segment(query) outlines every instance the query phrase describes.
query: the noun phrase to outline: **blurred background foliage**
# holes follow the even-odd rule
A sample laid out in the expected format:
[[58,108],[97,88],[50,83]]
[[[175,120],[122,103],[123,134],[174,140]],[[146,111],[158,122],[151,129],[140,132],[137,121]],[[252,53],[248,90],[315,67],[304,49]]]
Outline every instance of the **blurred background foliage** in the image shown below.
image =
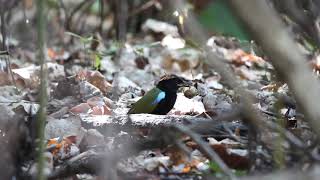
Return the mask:
[[200,11],[198,17],[201,24],[207,29],[212,32],[226,36],[232,36],[237,38],[240,40],[244,40],[249,41],[250,39],[248,34],[242,27],[240,23],[236,17],[233,14],[231,10],[228,6],[225,0],[217,0],[209,3],[207,7]]
[[[63,42],[63,36],[65,30],[85,37],[90,36],[98,31],[103,38],[112,39],[120,39],[127,33],[134,37],[140,37],[142,24],[148,19],[155,19],[177,25],[179,24],[178,19],[171,13],[175,11],[170,6],[169,0],[85,0],[81,1],[77,0],[47,0],[49,8],[48,13],[49,23],[47,27],[49,39],[54,38],[53,42]],[[288,27],[294,34],[294,38],[309,52],[316,52],[320,45],[319,26],[319,19],[320,5],[319,1],[299,0],[286,1],[272,0],[267,0],[270,6],[274,7]],[[249,35],[238,20],[233,14],[228,5],[228,1],[222,0],[188,0],[190,9],[195,13],[199,21],[203,26],[211,35],[229,37],[233,37],[239,40],[241,47],[245,49],[250,46],[251,39]],[[13,29],[12,34],[16,34],[18,40],[26,43],[25,47],[30,48],[29,42],[33,42],[35,38],[35,33],[33,29],[35,24],[34,11],[34,0],[1,0],[1,8],[6,18],[8,28]]]

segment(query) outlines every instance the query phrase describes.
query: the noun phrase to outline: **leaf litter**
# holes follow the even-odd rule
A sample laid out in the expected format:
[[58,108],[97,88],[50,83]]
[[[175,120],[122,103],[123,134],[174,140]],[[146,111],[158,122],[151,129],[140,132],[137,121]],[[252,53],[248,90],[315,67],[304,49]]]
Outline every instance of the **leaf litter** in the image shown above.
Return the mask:
[[[53,170],[71,158],[89,150],[106,149],[113,151],[124,144],[120,140],[127,135],[139,138],[147,138],[155,128],[163,127],[138,127],[137,123],[129,127],[125,127],[127,123],[140,122],[132,120],[113,128],[114,121],[109,118],[120,116],[125,116],[132,103],[136,101],[155,85],[161,75],[174,73],[194,81],[195,86],[181,90],[178,94],[177,102],[168,115],[202,117],[213,121],[214,118],[232,113],[240,103],[236,94],[228,86],[220,75],[212,69],[208,69],[202,60],[205,56],[203,51],[197,48],[188,46],[183,38],[179,36],[177,26],[151,19],[149,19],[141,26],[147,35],[163,34],[163,38],[158,41],[149,42],[142,38],[130,43],[126,43],[121,49],[114,45],[105,46],[101,45],[94,53],[101,55],[100,69],[96,70],[88,60],[93,52],[87,53],[82,48],[71,51],[65,49],[59,50],[50,47],[47,52],[51,62],[47,63],[49,74],[49,96],[48,117],[45,129],[46,142],[49,169],[45,173],[50,174]],[[284,84],[274,85],[275,81],[271,77],[272,67],[268,61],[254,54],[246,52],[237,46],[236,41],[222,40],[229,43],[228,47],[221,45],[221,37],[215,36],[208,40],[209,47],[220,56],[221,56],[237,75],[237,79],[251,92],[256,99],[255,107],[265,113],[270,121],[274,121],[279,116],[284,117],[288,128],[292,129],[294,133],[299,133],[305,142],[311,142],[313,137],[310,131],[302,131],[301,128],[309,129],[305,123],[297,121],[299,110],[294,101],[282,103],[280,114],[275,107],[280,93],[292,100],[289,91]],[[150,177],[158,174],[161,178],[179,176],[194,178],[213,171],[220,172],[200,149],[198,144],[188,137],[179,136],[175,143],[164,147],[141,151],[132,156],[114,164],[114,168],[123,174],[128,174],[138,173],[137,177]],[[14,112],[21,105],[28,116],[35,116],[39,103],[36,97],[38,93],[40,80],[39,73],[39,67],[26,62],[12,69],[14,78],[18,85],[16,89],[6,73],[0,78],[1,89],[0,94],[1,104],[6,105]],[[203,138],[230,168],[249,171],[248,133],[240,133],[242,124],[236,119],[231,119],[236,128],[225,127],[218,129],[219,133],[203,134]],[[267,143],[280,136],[278,132],[264,134],[262,140],[269,148],[274,148],[272,143]],[[266,150],[260,154],[265,161],[270,160],[271,152]],[[30,174],[34,174],[34,160],[29,160]],[[108,130],[101,128],[105,125],[111,126]],[[318,71],[318,62],[312,64]],[[286,146],[283,151],[290,151],[290,147]],[[293,158],[294,154],[286,156]],[[89,128],[86,124],[93,124]],[[117,55],[109,52],[119,53]]]

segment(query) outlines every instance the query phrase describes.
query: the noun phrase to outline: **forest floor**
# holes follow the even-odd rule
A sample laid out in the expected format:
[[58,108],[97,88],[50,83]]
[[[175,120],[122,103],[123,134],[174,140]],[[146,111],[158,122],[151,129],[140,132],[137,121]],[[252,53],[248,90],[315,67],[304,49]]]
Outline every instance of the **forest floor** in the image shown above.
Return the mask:
[[[254,44],[249,43],[245,46],[235,39],[222,36],[212,36],[207,41],[207,48],[217,56],[215,61],[221,61],[229,70],[230,75],[249,93],[252,100],[253,114],[258,113],[260,118],[258,124],[265,126],[261,129],[250,126],[245,118],[251,115],[244,114],[242,98],[238,91],[231,88],[228,81],[218,71],[207,64],[208,58],[205,50],[180,36],[176,26],[149,18],[143,25],[141,37],[128,37],[126,44],[102,39],[98,33],[85,37],[70,33],[63,33],[64,45],[48,43],[46,50],[46,65],[48,69],[48,100],[45,132],[46,146],[44,172],[51,179],[70,177],[77,179],[97,179],[105,177],[124,179],[184,179],[229,178],[234,179],[253,174],[269,172],[287,167],[302,169],[308,169],[311,162],[319,157],[319,153],[312,146],[315,137],[296,104],[286,85],[276,79],[273,67],[266,58],[257,54]],[[8,163],[8,174],[18,166],[11,160],[19,157],[19,168],[24,177],[33,177],[37,172],[37,163],[35,159],[36,116],[39,106],[40,67],[37,63],[37,52],[19,46],[20,41],[9,38],[10,56],[2,55],[1,60],[9,59],[12,72],[0,71],[0,115],[3,119],[0,131],[3,137],[0,152],[6,155],[4,161]],[[167,74],[175,74],[194,82],[194,86],[180,89],[173,109],[166,115],[154,115],[146,114],[126,115],[132,104],[153,88],[161,76]]]

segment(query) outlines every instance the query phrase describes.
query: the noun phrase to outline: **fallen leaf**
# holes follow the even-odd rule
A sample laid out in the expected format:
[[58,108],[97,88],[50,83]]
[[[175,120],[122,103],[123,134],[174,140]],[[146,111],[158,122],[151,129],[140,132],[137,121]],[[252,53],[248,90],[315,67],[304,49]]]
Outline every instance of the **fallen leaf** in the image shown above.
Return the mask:
[[173,50],[180,49],[185,47],[185,40],[184,40],[180,38],[176,38],[171,35],[166,35],[162,40],[161,42],[162,46],[166,47],[171,50]]
[[81,114],[88,113],[91,108],[88,103],[82,103],[70,109],[70,113],[71,112],[75,114]]
[[104,99],[101,97],[95,96],[93,97],[92,97],[87,100],[87,104],[91,106],[92,107],[97,106],[101,106],[105,105]]
[[[40,83],[40,66],[31,65],[26,67],[16,69],[12,69],[13,74],[18,76],[23,80],[25,85],[31,89],[38,88],[38,87]],[[46,63],[46,65],[48,69],[48,79],[51,81],[53,81],[65,76],[64,66],[60,65],[56,63]]]
[[148,158],[143,161],[143,164],[146,170],[151,171],[160,166],[161,165],[166,166],[164,167],[168,167],[170,163],[170,157],[168,156],[161,156],[159,157],[154,157]]
[[243,66],[239,67],[236,67],[235,70],[236,74],[240,76],[242,79],[254,81],[254,80],[258,80],[259,78],[253,71],[248,69],[247,67]]
[[236,49],[232,54],[232,58],[231,56],[232,63],[236,65],[237,66],[246,65],[246,66],[250,67],[254,64],[258,64],[257,65],[261,66],[266,62],[260,57],[256,56],[252,54],[247,53],[244,51],[240,49]]
[[147,19],[147,20],[142,26],[142,30],[145,31],[152,31],[156,33],[162,33],[166,35],[179,36],[178,29],[177,27],[168,23],[160,21],[153,19]]
[[49,139],[47,142],[47,148],[53,155],[54,159],[58,160],[62,160],[74,156],[80,152],[78,148],[75,144],[76,144],[76,136],[67,136],[69,137],[61,138],[57,138]]
[[108,106],[104,105],[102,106],[95,106],[92,108],[92,112],[89,114],[96,115],[111,115],[111,110]]
[[98,71],[79,71],[77,75],[77,79],[81,81],[85,80],[91,84],[96,87],[102,92],[105,94],[106,93],[111,91],[112,86],[109,82],[105,80],[104,76]]

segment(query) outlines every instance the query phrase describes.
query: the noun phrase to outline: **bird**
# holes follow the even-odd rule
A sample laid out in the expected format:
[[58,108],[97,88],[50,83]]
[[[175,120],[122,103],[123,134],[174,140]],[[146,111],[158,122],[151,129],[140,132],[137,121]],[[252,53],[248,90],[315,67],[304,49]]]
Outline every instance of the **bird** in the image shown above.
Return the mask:
[[192,86],[192,81],[183,78],[173,74],[168,74],[163,76],[162,76],[156,86],[145,94],[144,96],[135,103],[132,106],[128,112],[128,114],[137,114],[144,113],[162,115],[166,115],[173,107],[176,101],[177,97],[177,92],[180,87],[187,87]]

